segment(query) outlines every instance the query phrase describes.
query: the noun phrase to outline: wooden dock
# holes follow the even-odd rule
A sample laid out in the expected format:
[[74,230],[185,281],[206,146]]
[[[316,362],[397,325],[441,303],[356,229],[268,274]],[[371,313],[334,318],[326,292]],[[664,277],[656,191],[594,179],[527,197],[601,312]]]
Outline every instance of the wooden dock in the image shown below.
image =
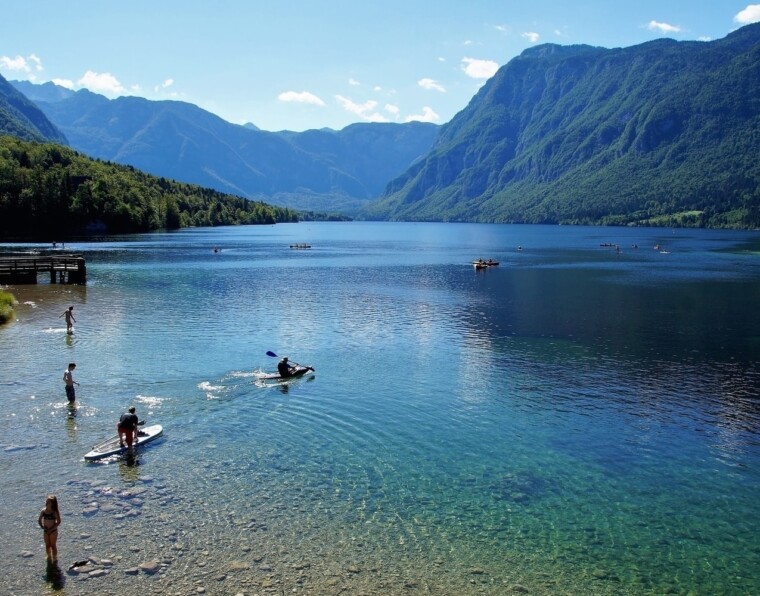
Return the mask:
[[0,255],[0,283],[13,284],[37,284],[39,273],[48,274],[51,284],[59,283],[64,284],[86,284],[86,265],[84,257],[80,254],[50,254],[40,255],[18,254],[16,255]]

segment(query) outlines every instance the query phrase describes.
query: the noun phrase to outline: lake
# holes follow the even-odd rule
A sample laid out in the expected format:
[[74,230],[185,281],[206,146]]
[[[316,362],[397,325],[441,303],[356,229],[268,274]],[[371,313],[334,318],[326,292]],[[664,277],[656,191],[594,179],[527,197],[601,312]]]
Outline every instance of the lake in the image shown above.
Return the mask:
[[[123,593],[136,587],[156,593],[453,594],[759,594],[760,577],[760,236],[757,232],[587,227],[351,222],[197,229],[66,243],[87,258],[88,284],[10,286],[19,301],[16,320],[0,329],[0,451],[4,593],[33,594],[65,588],[67,594]],[[148,424],[163,424],[165,436],[130,456],[85,464],[83,454],[114,431],[119,415],[131,404]],[[56,493],[61,506],[60,571],[46,566],[37,516],[47,493]],[[261,384],[255,374],[277,367],[267,351],[316,368],[315,374],[284,384]],[[90,557],[100,560],[107,576],[66,573],[70,563]],[[67,407],[61,374],[76,361],[77,408]],[[75,333],[67,336],[61,312],[74,305]],[[52,250],[49,245],[4,244],[3,251]],[[494,258],[500,265],[476,271],[471,261]]]

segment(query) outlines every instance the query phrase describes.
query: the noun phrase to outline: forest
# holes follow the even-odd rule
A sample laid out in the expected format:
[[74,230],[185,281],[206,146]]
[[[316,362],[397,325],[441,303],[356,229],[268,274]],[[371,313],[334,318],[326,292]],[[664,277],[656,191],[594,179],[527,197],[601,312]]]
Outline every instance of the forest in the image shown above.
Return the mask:
[[85,234],[108,234],[145,232],[162,229],[176,229],[194,226],[211,226],[297,222],[303,215],[289,208],[274,206],[190,184],[146,174],[132,167],[92,159],[62,145],[24,141],[11,136],[0,136],[0,236],[5,240],[60,241]]

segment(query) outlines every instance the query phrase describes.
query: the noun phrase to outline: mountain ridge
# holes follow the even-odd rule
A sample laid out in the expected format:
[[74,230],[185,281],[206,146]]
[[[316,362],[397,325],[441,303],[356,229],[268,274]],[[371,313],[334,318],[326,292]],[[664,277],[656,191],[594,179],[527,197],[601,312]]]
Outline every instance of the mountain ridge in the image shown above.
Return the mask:
[[700,225],[758,225],[746,204],[748,192],[753,205],[760,203],[760,173],[753,157],[760,152],[760,26],[750,25],[714,42],[679,42],[663,39],[631,47],[613,49],[545,44],[529,49],[502,67],[449,123],[442,125],[437,141],[427,157],[390,182],[383,196],[360,214],[369,219],[551,223],[602,223],[623,224],[675,222],[681,213],[699,213],[695,220],[680,223]]
[[169,100],[153,101],[137,97],[120,97],[112,100],[86,90],[68,93],[23,82],[13,82],[34,99],[46,115],[66,133],[72,147],[90,156],[133,166],[152,174],[189,182],[245,197],[305,210],[356,212],[362,205],[380,195],[389,179],[401,173],[415,160],[424,156],[432,144],[438,129],[437,125],[415,122],[400,124],[358,123],[337,131],[325,129],[307,131],[303,133],[262,131],[253,125],[235,125],[190,103]]
[[48,141],[56,142],[65,145],[69,144],[64,134],[54,125],[50,121],[38,107],[4,78],[0,75],[0,134],[7,134],[25,140],[41,142]]

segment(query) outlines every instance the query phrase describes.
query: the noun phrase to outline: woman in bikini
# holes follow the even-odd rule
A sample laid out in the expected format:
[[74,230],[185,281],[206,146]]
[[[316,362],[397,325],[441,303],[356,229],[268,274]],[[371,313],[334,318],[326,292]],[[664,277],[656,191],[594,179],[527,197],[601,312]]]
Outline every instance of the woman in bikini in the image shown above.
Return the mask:
[[55,495],[48,495],[45,502],[45,506],[40,512],[38,519],[38,523],[44,532],[44,539],[48,561],[55,563],[57,560],[57,547],[58,527],[61,522],[57,499]]

